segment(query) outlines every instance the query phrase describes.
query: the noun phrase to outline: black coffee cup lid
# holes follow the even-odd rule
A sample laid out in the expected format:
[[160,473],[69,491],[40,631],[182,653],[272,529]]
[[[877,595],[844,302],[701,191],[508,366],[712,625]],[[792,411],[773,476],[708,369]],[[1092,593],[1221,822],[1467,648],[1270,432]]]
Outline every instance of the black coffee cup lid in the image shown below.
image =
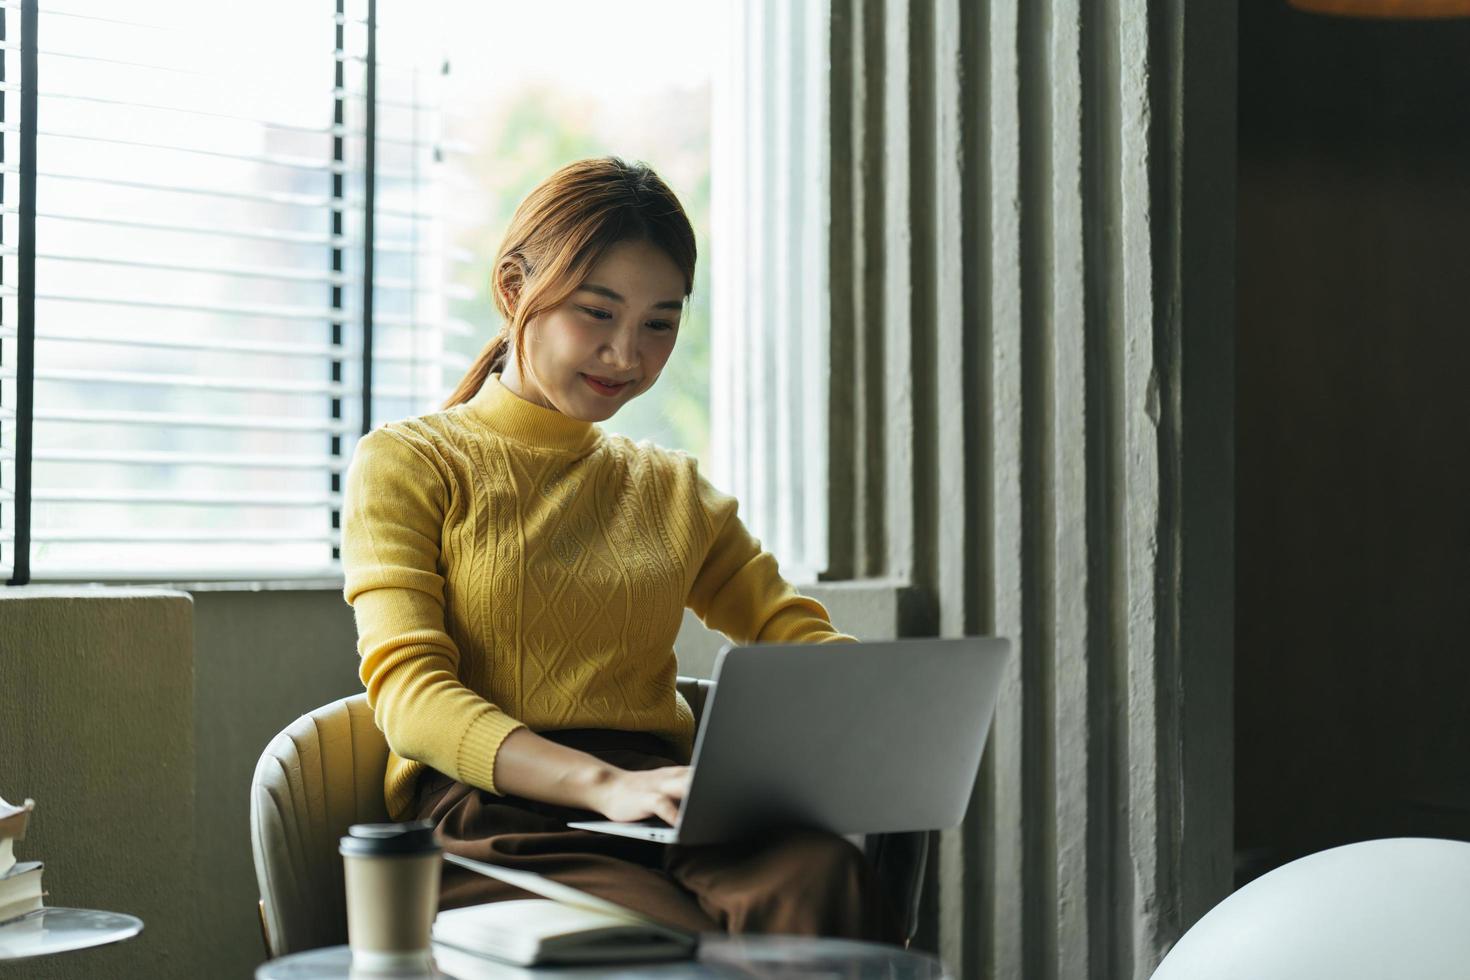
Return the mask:
[[426,820],[399,823],[358,824],[348,827],[348,834],[340,839],[339,850],[343,855],[366,856],[387,856],[416,855],[439,852],[441,847],[434,837],[434,822]]

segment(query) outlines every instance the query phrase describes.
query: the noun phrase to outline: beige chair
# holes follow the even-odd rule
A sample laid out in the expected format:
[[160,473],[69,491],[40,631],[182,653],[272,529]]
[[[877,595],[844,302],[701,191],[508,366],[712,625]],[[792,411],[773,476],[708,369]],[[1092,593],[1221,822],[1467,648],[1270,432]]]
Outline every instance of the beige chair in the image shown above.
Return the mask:
[[388,820],[382,789],[389,748],[362,693],[326,705],[298,718],[269,743],[257,764],[251,788],[251,841],[260,896],[260,920],[268,954],[273,957],[303,950],[346,943],[346,920],[343,866],[336,845],[351,824]]
[[[257,763],[251,790],[251,840],[260,897],[259,914],[266,949],[270,957],[347,942],[342,861],[336,849],[350,824],[387,820],[382,787],[389,750],[362,693],[330,703],[298,718],[270,742]],[[883,888],[905,912],[908,937],[915,932],[928,834],[873,835],[866,840],[866,850],[878,869]],[[677,685],[698,718],[713,684],[704,680],[679,677]]]

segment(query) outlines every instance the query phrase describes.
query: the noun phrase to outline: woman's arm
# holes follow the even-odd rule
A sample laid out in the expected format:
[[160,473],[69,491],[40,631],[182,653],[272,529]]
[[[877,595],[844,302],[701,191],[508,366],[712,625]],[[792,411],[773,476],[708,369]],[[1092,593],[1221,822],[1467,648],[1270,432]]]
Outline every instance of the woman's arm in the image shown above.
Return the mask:
[[499,745],[523,724],[463,684],[460,678],[460,650],[444,626],[444,580],[437,569],[449,490],[431,457],[432,450],[417,444],[413,435],[379,428],[360,439],[347,475],[344,498],[342,555],[346,600],[353,605],[359,634],[360,672],[376,722],[396,756],[422,762],[458,781],[496,791],[494,763]]
[[708,628],[720,632],[738,643],[808,643],[855,642],[855,638],[835,630],[825,607],[813,598],[803,595],[780,575],[776,559],[760,545],[738,518],[736,498],[714,488],[696,469],[699,503],[715,534],[685,602]]
[[500,746],[494,766],[497,788],[501,793],[598,812],[615,821],[633,821],[656,815],[671,824],[676,820],[680,802],[686,794],[689,782],[689,767],[680,766],[641,771],[623,770],[586,753],[556,743],[521,727],[507,736]]

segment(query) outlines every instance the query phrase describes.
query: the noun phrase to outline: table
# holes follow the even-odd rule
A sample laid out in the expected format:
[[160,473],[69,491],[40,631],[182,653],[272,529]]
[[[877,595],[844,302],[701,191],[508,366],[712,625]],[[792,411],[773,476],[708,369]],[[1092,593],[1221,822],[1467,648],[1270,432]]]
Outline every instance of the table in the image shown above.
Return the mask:
[[[666,963],[610,964],[597,966],[524,968],[487,961],[482,977],[500,980],[586,980],[591,977],[630,980],[641,978],[742,978],[746,980],[772,980],[839,976],[845,980],[946,980],[952,977],[934,957],[885,945],[837,939],[756,935],[738,936],[710,935],[702,937],[697,960]],[[289,955],[263,964],[256,972],[256,980],[334,980],[339,977],[366,980],[366,974],[350,970],[350,950],[344,945]],[[419,978],[448,978],[447,973],[418,974]]]
[[143,921],[133,915],[97,910],[56,907],[47,907],[0,926],[0,961],[28,958],[83,949],[122,941],[137,935],[143,928]]

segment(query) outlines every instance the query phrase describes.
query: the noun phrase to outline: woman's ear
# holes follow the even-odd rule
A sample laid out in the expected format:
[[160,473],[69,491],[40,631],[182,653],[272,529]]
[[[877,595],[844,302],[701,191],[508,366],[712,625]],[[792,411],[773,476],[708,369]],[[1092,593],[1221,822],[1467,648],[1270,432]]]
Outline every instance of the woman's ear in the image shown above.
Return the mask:
[[492,288],[507,315],[514,315],[527,275],[526,263],[519,253],[513,253],[506,256],[498,266],[492,278]]
[[509,283],[502,281],[499,285],[499,292],[502,305],[507,312],[513,315],[516,309],[520,294],[519,283]]

